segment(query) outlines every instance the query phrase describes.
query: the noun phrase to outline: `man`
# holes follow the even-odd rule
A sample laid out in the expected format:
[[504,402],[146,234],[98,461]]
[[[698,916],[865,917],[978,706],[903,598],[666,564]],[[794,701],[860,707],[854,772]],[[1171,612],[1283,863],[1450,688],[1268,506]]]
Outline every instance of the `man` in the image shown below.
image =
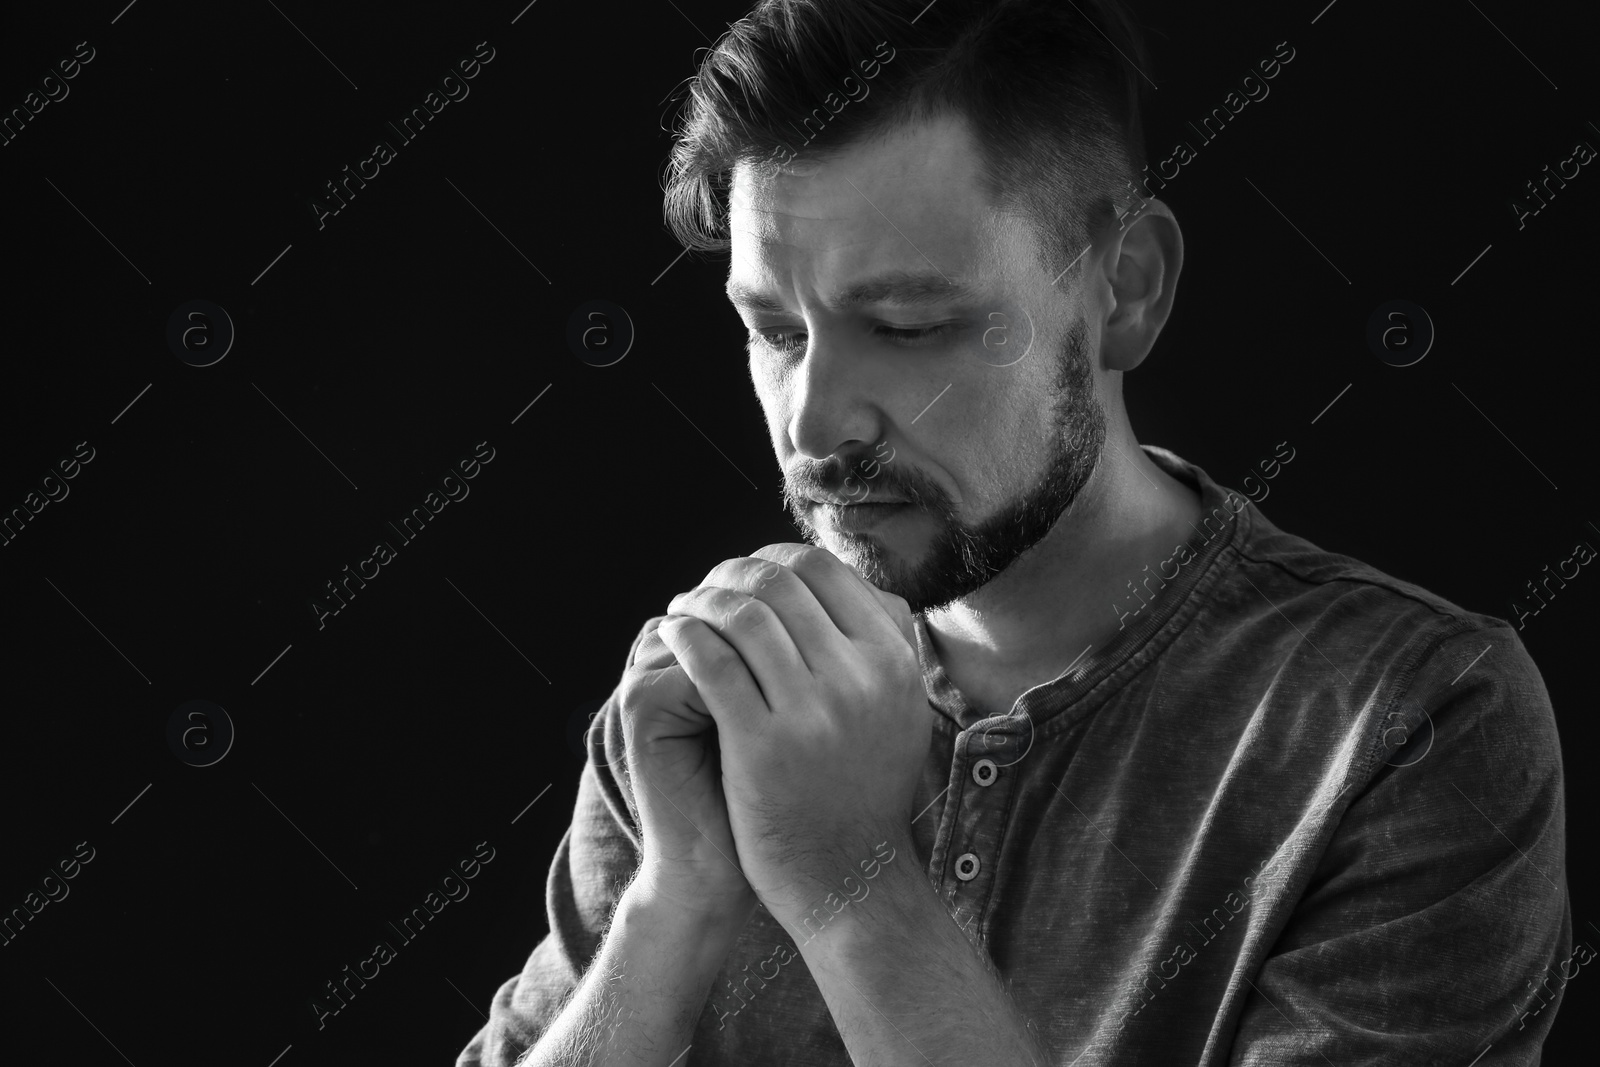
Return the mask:
[[[592,736],[575,809],[547,881],[549,930],[457,1064],[1178,1064],[1536,1064],[1560,992],[1540,983],[1572,947],[1564,871],[1562,774],[1552,709],[1538,672],[1511,627],[1275,528],[1255,505],[1169,451],[1137,443],[1121,398],[1122,376],[1145,358],[1170,313],[1184,250],[1171,209],[1130,185],[1144,163],[1134,69],[1145,57],[1130,19],[1111,3],[778,1],[763,3],[706,58],[672,159],[668,214],[686,244],[731,250],[728,293],[750,331],[749,366],[805,545],[773,545],[723,563],[644,626]],[[1285,440],[1259,466],[1270,478],[1296,454]],[[712,190],[731,174],[725,218]]]

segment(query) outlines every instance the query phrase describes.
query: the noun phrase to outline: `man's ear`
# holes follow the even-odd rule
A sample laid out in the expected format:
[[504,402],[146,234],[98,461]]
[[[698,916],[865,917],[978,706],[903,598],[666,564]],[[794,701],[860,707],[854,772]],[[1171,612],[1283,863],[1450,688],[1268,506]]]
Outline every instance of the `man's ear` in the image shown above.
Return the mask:
[[1102,327],[1101,356],[1107,369],[1127,372],[1136,368],[1148,354],[1170,314],[1183,262],[1184,247],[1181,230],[1169,207],[1156,198],[1146,203],[1138,219],[1114,235],[1115,244],[1104,258],[1106,266],[1102,284],[1109,288],[1109,311]]

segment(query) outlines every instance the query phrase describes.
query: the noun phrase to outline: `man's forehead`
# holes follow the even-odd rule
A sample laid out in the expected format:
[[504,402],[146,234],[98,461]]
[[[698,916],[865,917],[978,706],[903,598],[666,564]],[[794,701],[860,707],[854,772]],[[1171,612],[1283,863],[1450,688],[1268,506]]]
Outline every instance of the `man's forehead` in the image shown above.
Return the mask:
[[828,223],[850,225],[870,217],[900,226],[928,215],[978,220],[987,209],[978,181],[980,170],[976,144],[963,120],[944,118],[896,128],[888,133],[833,150],[822,158],[807,158],[780,168],[734,167],[730,199],[730,221],[741,219],[761,235]]
[[[977,302],[989,294],[984,278],[967,276],[967,272],[951,273],[934,270],[931,266],[923,271],[894,269],[853,281],[832,293],[823,294],[828,306],[841,312],[876,304],[889,304],[905,308]],[[730,301],[739,307],[758,311],[781,312],[785,310],[782,302],[769,297],[763,287],[734,275],[727,284],[725,290]]]
[[824,297],[841,306],[885,299],[907,302],[960,299],[995,260],[996,218],[978,184],[975,147],[963,128],[950,123],[929,123],[835,153],[824,160],[777,173],[742,166],[734,170],[729,215],[732,250],[729,296],[746,307],[767,309],[754,290],[775,276],[779,281],[796,271],[836,280],[849,278],[856,284]]

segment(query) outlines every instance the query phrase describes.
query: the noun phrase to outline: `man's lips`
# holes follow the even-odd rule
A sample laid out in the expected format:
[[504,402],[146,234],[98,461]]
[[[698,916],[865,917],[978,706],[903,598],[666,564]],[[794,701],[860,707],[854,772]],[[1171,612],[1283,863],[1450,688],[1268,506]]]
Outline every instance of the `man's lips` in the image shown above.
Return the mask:
[[822,521],[826,526],[848,533],[862,533],[876,526],[881,522],[900,516],[913,509],[911,503],[906,501],[883,502],[864,501],[851,504],[841,505],[828,502],[814,502],[813,509],[820,512]]
[[823,496],[809,498],[813,504],[824,505],[849,506],[866,505],[893,505],[910,503],[904,500],[880,499],[868,497],[860,499],[848,499],[840,497]]

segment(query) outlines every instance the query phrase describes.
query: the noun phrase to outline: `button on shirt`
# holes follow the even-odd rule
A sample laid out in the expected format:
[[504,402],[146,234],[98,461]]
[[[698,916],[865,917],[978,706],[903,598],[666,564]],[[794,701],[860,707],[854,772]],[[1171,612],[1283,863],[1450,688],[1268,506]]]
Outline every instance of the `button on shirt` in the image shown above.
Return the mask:
[[[917,854],[891,860],[919,864],[954,922],[987,957],[1056,1064],[1315,1067],[1422,1063],[1535,1064],[1558,1007],[1573,932],[1565,879],[1563,777],[1553,709],[1540,675],[1513,627],[1276,528],[1255,504],[1164,448],[1142,446],[1152,461],[1199,492],[1203,514],[1189,540],[1130,579],[1116,637],[995,715],[970,708],[937,661],[923,618],[914,619],[934,731],[910,826]],[[641,838],[614,693],[592,738],[571,821],[550,868],[544,904],[550,931],[493,997],[489,1021],[461,1052],[457,1067],[509,1067],[554,1018],[598,949],[605,923],[640,860]],[[792,937],[758,906],[718,975],[695,1031],[687,1065],[844,1067],[852,1062]]]

